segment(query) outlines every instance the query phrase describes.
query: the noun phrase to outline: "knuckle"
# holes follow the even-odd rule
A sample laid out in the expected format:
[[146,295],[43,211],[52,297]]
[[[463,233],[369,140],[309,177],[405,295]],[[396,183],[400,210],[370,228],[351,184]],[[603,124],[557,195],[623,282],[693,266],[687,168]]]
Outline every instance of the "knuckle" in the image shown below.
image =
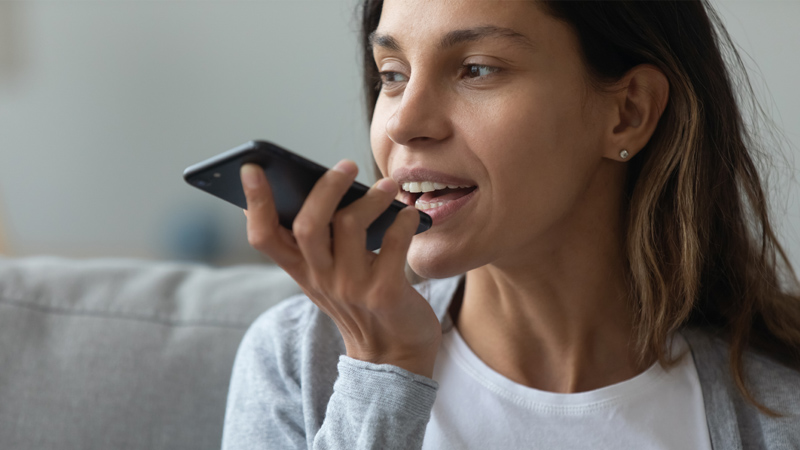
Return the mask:
[[393,298],[395,294],[395,288],[393,284],[387,281],[383,281],[383,282],[375,284],[370,290],[369,297],[375,302],[383,302],[387,299]]
[[336,287],[336,294],[337,298],[344,303],[349,304],[356,304],[360,302],[361,293],[361,289],[354,283],[350,282],[341,282]]
[[334,224],[336,228],[341,230],[345,232],[350,232],[358,229],[360,225],[360,222],[356,216],[349,210],[341,210],[335,214],[334,219]]
[[267,202],[261,197],[254,194],[256,193],[251,193],[246,196],[246,202],[248,211],[261,211],[267,206]]
[[292,223],[292,232],[297,240],[306,240],[313,234],[314,230],[314,225],[312,221],[306,218],[298,216]]
[[253,247],[263,252],[269,245],[271,238],[271,233],[269,231],[259,228],[252,227],[248,229],[247,237],[249,244]]

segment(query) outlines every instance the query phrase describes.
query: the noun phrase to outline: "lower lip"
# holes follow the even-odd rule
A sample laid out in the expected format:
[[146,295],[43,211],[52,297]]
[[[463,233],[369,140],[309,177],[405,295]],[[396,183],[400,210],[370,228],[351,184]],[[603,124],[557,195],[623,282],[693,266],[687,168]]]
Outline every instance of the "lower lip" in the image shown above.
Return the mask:
[[477,188],[468,194],[455,200],[449,201],[441,206],[421,211],[429,215],[432,219],[433,227],[440,224],[452,216],[468,203],[475,195],[478,191]]

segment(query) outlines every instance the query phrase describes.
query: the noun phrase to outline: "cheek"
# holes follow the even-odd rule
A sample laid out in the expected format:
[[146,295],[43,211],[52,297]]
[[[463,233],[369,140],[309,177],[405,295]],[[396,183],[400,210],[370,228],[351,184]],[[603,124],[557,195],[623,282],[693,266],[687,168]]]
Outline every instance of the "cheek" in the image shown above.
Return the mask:
[[376,105],[375,113],[373,115],[370,127],[370,141],[373,157],[383,176],[387,176],[387,172],[389,151],[392,144],[385,131],[385,126],[386,120],[385,113]]
[[540,184],[543,180],[540,178],[549,174],[556,168],[551,165],[553,156],[558,156],[559,138],[559,119],[549,106],[551,101],[546,94],[534,89],[529,89],[496,99],[469,112],[468,125],[462,127],[471,146],[478,155],[490,176],[494,188],[502,189],[508,181],[512,184],[520,182]]
[[541,84],[490,105],[480,114],[473,114],[470,120],[474,126],[468,128],[471,140],[490,177],[490,185],[494,214],[504,217],[504,225],[520,224],[527,228],[534,224],[545,226],[562,216],[582,190],[596,158],[592,149],[590,131],[575,111],[580,111],[580,97],[564,87]]

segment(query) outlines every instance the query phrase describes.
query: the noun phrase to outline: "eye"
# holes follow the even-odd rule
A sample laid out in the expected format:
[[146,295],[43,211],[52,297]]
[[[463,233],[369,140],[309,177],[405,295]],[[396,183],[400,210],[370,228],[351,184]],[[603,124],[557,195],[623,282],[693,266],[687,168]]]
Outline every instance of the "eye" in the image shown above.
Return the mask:
[[500,71],[500,69],[496,67],[484,65],[476,64],[466,64],[464,66],[466,70],[466,76],[469,78],[480,78],[488,76],[492,74]]
[[396,72],[387,71],[385,72],[380,72],[380,80],[379,87],[389,87],[395,84],[400,83],[407,82],[409,78],[400,73]]

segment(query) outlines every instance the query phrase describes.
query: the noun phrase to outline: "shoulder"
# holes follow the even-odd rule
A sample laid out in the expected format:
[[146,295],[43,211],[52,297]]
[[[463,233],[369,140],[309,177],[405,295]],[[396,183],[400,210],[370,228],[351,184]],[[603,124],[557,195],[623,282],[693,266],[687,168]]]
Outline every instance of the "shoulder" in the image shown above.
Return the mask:
[[273,307],[261,314],[251,325],[248,331],[248,335],[253,335],[256,339],[261,338],[273,337],[277,335],[302,333],[308,326],[318,312],[318,308],[313,303],[305,294],[299,294],[283,300]]
[[[790,397],[799,400],[793,407],[800,409],[800,372],[784,365],[769,356],[750,350],[746,350],[743,355],[743,363],[746,377],[754,392],[763,394],[766,398]],[[689,329],[682,332],[687,341],[692,349],[696,365],[701,375],[714,375],[715,379],[720,379],[724,373],[730,373],[730,346],[724,339],[707,331],[698,329]]]
[[768,356],[749,350],[743,354],[743,360],[745,383],[755,399],[763,405],[779,413],[781,417],[772,417],[765,414],[752,405],[739,391],[732,373],[730,363],[730,346],[724,339],[707,331],[699,329],[688,329],[681,332],[690,346],[700,382],[710,427],[716,420],[722,427],[737,426],[740,431],[743,444],[753,439],[763,440],[766,444],[775,444],[789,442],[800,446],[800,427],[795,426],[800,419],[800,372],[784,365]]

